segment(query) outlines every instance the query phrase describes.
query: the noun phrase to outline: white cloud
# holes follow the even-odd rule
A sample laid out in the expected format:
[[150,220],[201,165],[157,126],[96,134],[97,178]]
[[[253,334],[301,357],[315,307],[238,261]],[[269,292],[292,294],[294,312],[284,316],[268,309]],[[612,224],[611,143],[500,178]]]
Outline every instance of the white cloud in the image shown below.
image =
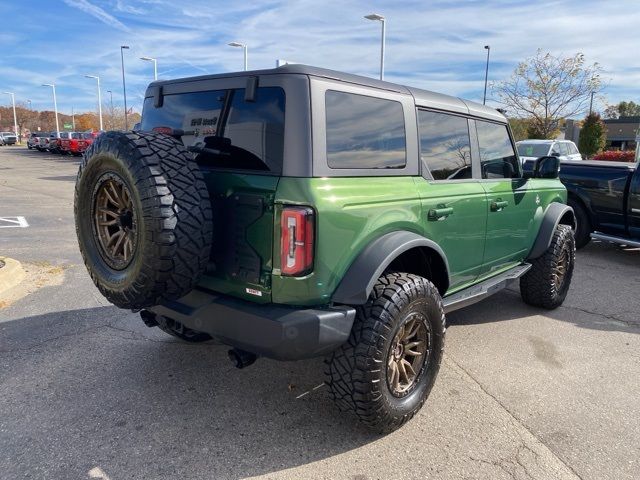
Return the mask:
[[63,0],[67,5],[73,8],[76,8],[98,19],[102,22],[112,27],[127,32],[131,30],[128,27],[100,7],[90,3],[86,0]]
[[[137,59],[143,55],[157,58],[160,77],[168,78],[238,70],[242,67],[242,50],[226,46],[232,40],[249,44],[249,68],[272,68],[277,58],[376,77],[378,73],[380,24],[363,19],[363,15],[375,12],[387,17],[386,78],[391,81],[477,100],[482,98],[486,44],[491,44],[490,81],[506,78],[517,64],[538,49],[568,56],[580,51],[585,53],[588,62],[598,61],[605,70],[606,94],[611,102],[639,98],[640,72],[632,61],[634,49],[640,42],[633,2],[623,2],[615,7],[589,0],[520,2],[486,0],[482,2],[412,1],[372,4],[364,1],[270,0],[255,2],[210,2],[202,0],[94,0],[64,0],[79,12],[75,15],[68,9],[51,9],[47,17],[59,15],[46,24],[32,23],[25,29],[5,28],[3,34],[27,38],[35,32],[45,31],[38,42],[15,41],[15,55],[30,65],[22,65],[21,72],[36,71],[32,78],[45,78],[60,85],[59,101],[63,105],[89,108],[93,105],[92,86],[81,77],[85,73],[100,74],[104,90],[113,89],[115,102],[121,98],[120,44],[130,45],[125,58],[129,102],[139,109],[139,101],[152,75],[152,65]],[[6,88],[24,88],[23,95],[29,97],[34,83],[26,74],[15,77],[17,84]],[[88,14],[102,21],[81,29],[72,27],[78,22],[77,14]],[[70,44],[82,49],[79,55],[60,55]],[[14,76],[0,72],[0,78],[14,83]],[[121,12],[118,19],[111,12]]]

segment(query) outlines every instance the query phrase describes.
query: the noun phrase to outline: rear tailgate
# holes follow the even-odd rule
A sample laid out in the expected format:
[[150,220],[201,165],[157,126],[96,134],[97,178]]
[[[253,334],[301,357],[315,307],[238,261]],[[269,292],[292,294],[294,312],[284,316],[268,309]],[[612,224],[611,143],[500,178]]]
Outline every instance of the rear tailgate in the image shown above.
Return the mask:
[[160,131],[180,138],[184,145],[191,148],[205,178],[213,208],[213,227],[212,248],[208,268],[199,285],[210,290],[261,303],[271,302],[271,278],[274,243],[274,199],[283,166],[284,146],[284,90],[279,87],[258,87],[254,99],[246,100],[244,88],[224,88],[224,81],[221,88],[191,92],[177,86],[173,95],[167,87],[160,106],[149,96],[144,102],[141,131]]

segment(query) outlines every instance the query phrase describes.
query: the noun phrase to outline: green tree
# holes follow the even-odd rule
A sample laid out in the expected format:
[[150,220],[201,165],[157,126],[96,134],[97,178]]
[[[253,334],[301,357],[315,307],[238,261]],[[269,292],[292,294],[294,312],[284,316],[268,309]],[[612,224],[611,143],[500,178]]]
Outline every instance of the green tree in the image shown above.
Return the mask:
[[531,118],[531,131],[541,138],[553,138],[557,133],[561,119],[570,117],[585,110],[591,98],[591,93],[600,91],[601,85],[600,75],[601,67],[596,63],[588,66],[582,53],[566,58],[558,57],[538,50],[535,56],[528,58],[518,65],[509,79],[492,84],[492,91],[497,94],[499,101],[505,105],[508,111],[514,112],[516,116]]
[[599,152],[604,148],[606,141],[606,131],[605,126],[598,113],[592,113],[585,118],[579,137],[579,148],[580,152],[588,157],[592,156]]

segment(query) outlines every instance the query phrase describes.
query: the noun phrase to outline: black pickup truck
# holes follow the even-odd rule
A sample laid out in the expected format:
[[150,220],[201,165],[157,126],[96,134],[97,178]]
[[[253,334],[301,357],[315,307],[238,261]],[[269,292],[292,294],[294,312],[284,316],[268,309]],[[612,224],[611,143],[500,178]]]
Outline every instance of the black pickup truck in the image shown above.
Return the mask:
[[587,244],[591,238],[633,246],[640,247],[640,169],[637,164],[605,161],[561,161],[560,178],[568,191],[568,203],[574,210],[577,222],[576,245],[579,248]]

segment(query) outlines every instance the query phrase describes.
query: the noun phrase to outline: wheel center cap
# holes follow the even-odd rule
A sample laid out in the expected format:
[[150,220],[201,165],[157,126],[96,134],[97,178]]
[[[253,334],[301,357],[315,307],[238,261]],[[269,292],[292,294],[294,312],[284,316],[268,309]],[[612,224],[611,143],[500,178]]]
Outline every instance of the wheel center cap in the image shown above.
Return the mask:
[[133,225],[133,215],[131,211],[124,211],[119,214],[118,219],[118,223],[120,227],[125,228],[131,229]]

